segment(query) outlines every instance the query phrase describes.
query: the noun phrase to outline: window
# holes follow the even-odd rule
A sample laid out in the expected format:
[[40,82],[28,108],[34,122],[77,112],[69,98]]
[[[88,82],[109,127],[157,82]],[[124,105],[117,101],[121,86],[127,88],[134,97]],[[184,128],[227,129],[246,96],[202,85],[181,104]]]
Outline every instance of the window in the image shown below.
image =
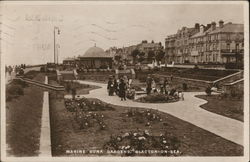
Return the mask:
[[230,34],[227,34],[227,40],[230,40]]
[[236,50],[237,53],[239,50],[239,44],[236,44],[236,48],[235,46]]
[[242,42],[242,47],[244,47],[244,42]]
[[215,40],[218,40],[218,34],[215,35]]
[[230,50],[230,44],[228,43],[226,47],[227,50]]

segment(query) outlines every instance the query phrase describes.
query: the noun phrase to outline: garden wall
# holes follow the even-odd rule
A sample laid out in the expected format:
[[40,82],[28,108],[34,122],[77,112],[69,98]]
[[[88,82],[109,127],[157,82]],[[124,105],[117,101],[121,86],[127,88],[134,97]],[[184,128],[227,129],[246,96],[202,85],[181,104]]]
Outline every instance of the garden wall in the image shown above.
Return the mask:
[[[212,82],[211,81],[207,81],[194,79],[185,78],[177,77],[173,77],[172,80],[174,82],[182,84],[185,83],[189,86],[196,87],[207,88],[205,87],[212,86]],[[167,78],[169,80],[171,79],[170,76],[165,75],[153,74],[152,76],[160,79]]]

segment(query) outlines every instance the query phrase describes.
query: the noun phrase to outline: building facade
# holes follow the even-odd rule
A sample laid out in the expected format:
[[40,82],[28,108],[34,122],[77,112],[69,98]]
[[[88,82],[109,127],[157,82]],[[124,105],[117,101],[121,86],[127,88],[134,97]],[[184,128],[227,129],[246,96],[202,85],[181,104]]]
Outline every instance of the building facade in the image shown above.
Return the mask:
[[234,62],[243,63],[244,43],[244,31],[243,24],[234,24],[230,22],[226,24],[220,20],[217,27],[216,22],[212,22],[211,24],[203,25],[196,24],[194,29],[190,28],[179,30],[176,34],[168,36],[165,40],[165,48],[166,58],[167,62],[184,63],[211,63],[222,64]]
[[146,41],[148,40],[144,40],[139,44],[137,44],[137,49],[141,50],[140,51],[145,53],[145,57],[147,58],[148,57],[148,53],[151,51],[152,51],[156,52],[164,49],[161,43],[162,42],[156,43],[152,40],[151,42]]

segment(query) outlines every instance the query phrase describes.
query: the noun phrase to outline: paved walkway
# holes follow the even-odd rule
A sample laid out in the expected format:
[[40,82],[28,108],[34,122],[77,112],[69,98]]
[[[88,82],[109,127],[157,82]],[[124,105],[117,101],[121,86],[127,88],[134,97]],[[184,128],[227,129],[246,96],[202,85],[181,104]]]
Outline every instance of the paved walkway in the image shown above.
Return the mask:
[[243,146],[243,136],[244,132],[243,130],[244,126],[243,122],[219,115],[205,110],[199,107],[199,106],[204,104],[208,101],[195,97],[195,95],[206,94],[201,92],[186,92],[184,98],[186,100],[172,103],[161,103],[157,104],[149,103],[143,103],[135,102],[130,100],[124,101],[120,101],[120,98],[113,96],[108,96],[107,91],[106,84],[99,83],[86,81],[77,81],[82,84],[86,84],[100,86],[101,88],[90,91],[90,94],[84,96],[88,98],[96,98],[108,103],[115,105],[124,106],[156,109],[174,116],[188,122],[192,124],[215,134],[233,142]]
[[[5,84],[9,84],[12,80],[16,78],[16,73],[15,72],[11,72],[11,74],[5,72]],[[29,67],[25,69],[24,68],[24,73],[26,73],[32,70],[39,71],[40,71],[40,67]]]
[[[50,126],[50,122],[49,105],[49,92],[45,91],[44,93],[43,100],[43,106],[41,122],[41,128],[40,141],[39,156],[42,157],[51,157],[51,139]],[[49,77],[45,76],[45,84],[48,84],[48,78]]]

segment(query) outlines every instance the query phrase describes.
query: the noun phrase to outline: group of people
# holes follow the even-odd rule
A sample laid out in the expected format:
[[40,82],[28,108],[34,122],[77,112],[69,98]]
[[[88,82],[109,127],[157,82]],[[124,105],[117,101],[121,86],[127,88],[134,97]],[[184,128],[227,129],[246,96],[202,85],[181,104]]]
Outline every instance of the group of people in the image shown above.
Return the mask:
[[172,78],[174,77],[170,76],[170,81],[166,78],[165,78],[159,82],[159,86],[158,88],[155,80],[152,76],[148,75],[146,82],[146,91],[147,95],[151,94],[152,93],[159,93],[168,95],[178,97],[182,100],[184,100],[184,94],[183,92],[172,87],[171,86]]
[[[119,96],[121,99],[121,101],[126,100],[126,98],[131,99],[135,99],[135,89],[132,85],[132,79],[127,79],[129,78],[125,75],[119,79],[117,79],[113,76],[110,77],[108,83],[107,88],[109,97],[110,96],[116,95]],[[176,97],[182,100],[184,100],[184,94],[181,90],[177,90],[177,89],[171,86],[172,78],[171,76],[169,81],[167,78],[165,78],[159,82],[159,86],[157,86],[157,84],[155,80],[152,76],[149,75],[146,80],[146,94],[149,95],[153,93],[159,93],[171,96]]]
[[10,76],[12,72],[17,73],[15,74],[20,73],[21,70],[23,73],[23,69],[27,68],[26,67],[26,64],[22,64],[20,65],[11,66],[9,65],[10,66],[5,66],[5,72],[9,74]]
[[127,97],[132,99],[133,97],[134,99],[135,90],[132,86],[131,88],[132,83],[132,79],[127,79],[129,78],[125,75],[119,79],[117,79],[113,76],[109,78],[108,84],[107,86],[108,94],[109,96],[113,96],[114,94],[120,97],[121,99],[121,101],[126,100]]

